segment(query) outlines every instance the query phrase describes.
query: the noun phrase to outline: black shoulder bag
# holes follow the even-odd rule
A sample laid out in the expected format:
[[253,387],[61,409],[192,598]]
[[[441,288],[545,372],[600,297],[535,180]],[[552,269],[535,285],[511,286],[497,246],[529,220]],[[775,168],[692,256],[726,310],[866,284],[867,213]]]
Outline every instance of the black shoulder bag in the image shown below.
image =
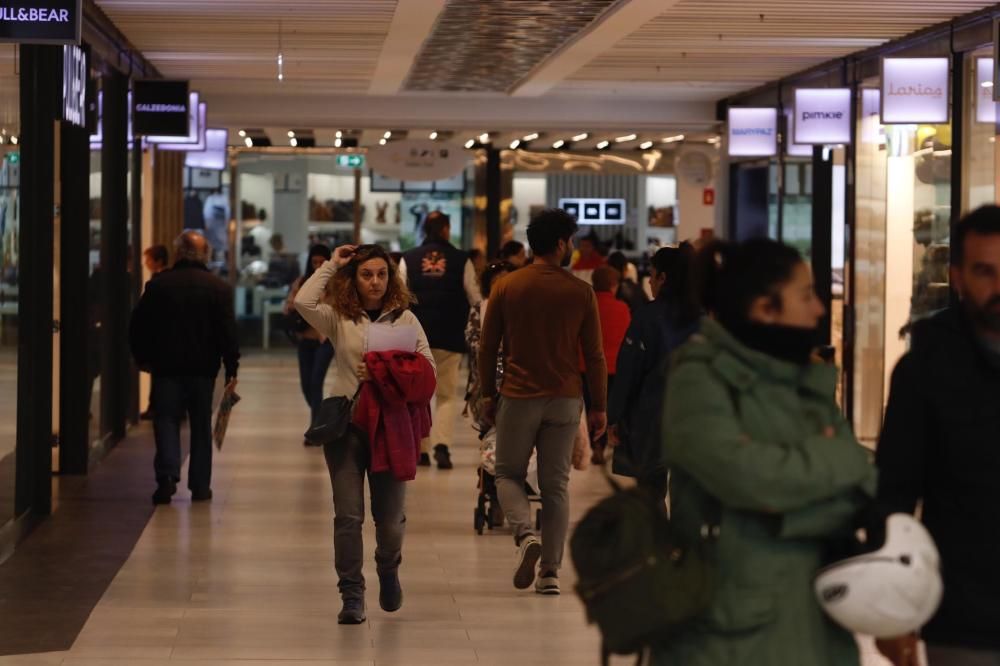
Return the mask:
[[341,396],[327,398],[322,401],[315,422],[304,435],[305,439],[315,444],[324,445],[333,443],[345,435],[352,420],[354,408],[362,387],[360,384],[353,397]]

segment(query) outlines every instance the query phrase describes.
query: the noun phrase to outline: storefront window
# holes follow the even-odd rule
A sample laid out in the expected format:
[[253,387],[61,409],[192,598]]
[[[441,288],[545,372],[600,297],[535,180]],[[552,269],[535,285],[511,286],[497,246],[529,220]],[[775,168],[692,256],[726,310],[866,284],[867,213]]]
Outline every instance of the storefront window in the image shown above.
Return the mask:
[[992,78],[993,74],[993,59],[991,50],[984,50],[972,54],[967,60],[966,77],[965,132],[964,148],[962,213],[966,213],[983,205],[996,203],[996,138],[997,104],[993,100]]
[[19,229],[20,209],[19,205],[20,153],[15,149],[4,150],[7,146],[0,146],[0,234],[0,322],[0,527],[14,516],[16,427],[17,419],[17,395],[18,339]]
[[[784,163],[784,197],[782,203],[782,220],[781,241],[797,249],[807,260],[811,260],[812,248],[812,161],[796,159]],[[771,238],[777,238],[775,233]]]
[[92,446],[100,446],[103,442],[101,398],[101,377],[103,362],[103,327],[106,313],[105,300],[105,272],[101,265],[101,243],[102,211],[101,186],[102,180],[101,151],[92,149],[90,156],[90,214],[89,276],[87,290],[88,327],[87,334],[87,364],[90,393],[89,440]]

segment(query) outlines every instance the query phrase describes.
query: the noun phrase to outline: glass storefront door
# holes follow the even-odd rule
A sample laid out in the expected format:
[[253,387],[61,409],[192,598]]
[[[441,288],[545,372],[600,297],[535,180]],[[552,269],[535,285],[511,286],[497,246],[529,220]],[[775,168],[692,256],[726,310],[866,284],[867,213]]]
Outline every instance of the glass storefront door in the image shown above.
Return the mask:
[[17,415],[18,323],[19,222],[20,218],[19,194],[20,154],[16,148],[10,147],[6,143],[0,147],[0,527],[14,517],[15,478],[16,466],[15,461]]

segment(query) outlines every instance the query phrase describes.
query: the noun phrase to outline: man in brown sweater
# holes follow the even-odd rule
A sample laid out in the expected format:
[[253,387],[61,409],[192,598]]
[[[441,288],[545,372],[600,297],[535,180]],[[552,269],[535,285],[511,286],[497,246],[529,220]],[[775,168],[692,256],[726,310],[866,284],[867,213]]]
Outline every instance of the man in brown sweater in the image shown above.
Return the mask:
[[[582,381],[579,371],[579,353],[582,348],[590,394],[595,397],[588,422],[593,435],[598,438],[606,429],[607,376],[596,297],[591,287],[564,270],[572,256],[576,221],[562,210],[547,209],[533,219],[527,231],[536,262],[511,274],[494,285],[483,326],[479,363],[486,421],[497,422],[496,476],[499,498],[518,545],[514,586],[526,590],[536,579],[536,564],[542,559],[535,591],[541,594],[559,594],[558,575],[569,525],[568,484],[575,435],[578,429],[582,405]],[[538,451],[538,474],[543,507],[542,542],[537,539],[524,486],[529,460],[534,449]],[[505,356],[504,381],[497,401],[495,387],[497,356],[502,343]]]

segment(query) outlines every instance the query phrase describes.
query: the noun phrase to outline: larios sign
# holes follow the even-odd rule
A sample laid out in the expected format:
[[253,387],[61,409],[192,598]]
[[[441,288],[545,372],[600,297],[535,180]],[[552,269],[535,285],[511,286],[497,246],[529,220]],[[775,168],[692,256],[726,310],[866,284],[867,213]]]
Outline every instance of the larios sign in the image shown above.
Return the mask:
[[77,45],[81,42],[81,8],[82,0],[0,0],[0,42]]
[[133,131],[136,136],[188,137],[190,131],[189,124],[189,85],[187,81],[142,80],[133,82]]
[[799,89],[795,90],[794,131],[794,143],[812,145],[845,144],[851,141],[851,89]]
[[739,157],[767,157],[777,155],[777,110],[773,108],[743,108],[735,107],[729,109],[728,118],[729,137],[728,144],[728,152],[730,156]]
[[950,90],[950,58],[882,58],[882,106],[881,115],[883,124],[943,124],[949,122]]

